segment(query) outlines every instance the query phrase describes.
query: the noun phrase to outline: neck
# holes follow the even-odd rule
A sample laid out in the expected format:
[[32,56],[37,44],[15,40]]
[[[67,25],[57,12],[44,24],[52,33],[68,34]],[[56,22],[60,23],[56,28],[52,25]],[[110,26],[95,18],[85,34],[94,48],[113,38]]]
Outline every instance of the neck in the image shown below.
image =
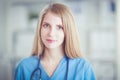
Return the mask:
[[64,52],[63,49],[48,49],[46,47],[43,55],[43,60],[46,60],[50,62],[57,62],[55,61],[59,62],[64,56]]
[[45,48],[44,53],[41,59],[41,63],[49,76],[51,76],[53,74],[61,60],[64,56],[64,52],[62,48],[60,49],[61,48],[57,49],[59,48],[55,49],[49,49]]

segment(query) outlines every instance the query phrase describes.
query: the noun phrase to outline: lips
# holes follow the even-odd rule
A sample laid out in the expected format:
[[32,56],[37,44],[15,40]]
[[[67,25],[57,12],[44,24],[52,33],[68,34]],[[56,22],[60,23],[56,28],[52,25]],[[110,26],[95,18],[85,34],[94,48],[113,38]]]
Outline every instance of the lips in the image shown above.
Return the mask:
[[56,40],[51,39],[47,39],[47,42],[52,43],[56,42]]

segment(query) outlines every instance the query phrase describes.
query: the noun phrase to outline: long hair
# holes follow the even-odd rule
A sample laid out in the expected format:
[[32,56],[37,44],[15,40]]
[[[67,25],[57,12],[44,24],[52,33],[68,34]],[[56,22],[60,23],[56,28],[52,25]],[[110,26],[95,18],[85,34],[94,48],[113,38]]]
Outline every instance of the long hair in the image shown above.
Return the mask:
[[37,28],[35,36],[33,49],[32,51],[32,55],[36,55],[38,56],[42,54],[44,50],[45,47],[41,39],[41,34],[40,36],[41,32],[41,26],[44,18],[46,14],[46,13],[51,12],[59,16],[62,20],[64,28],[65,39],[64,40],[64,47],[63,45],[65,53],[67,56],[67,57],[72,58],[81,57],[82,55],[80,51],[80,42],[78,34],[78,32],[75,22],[74,18],[71,12],[68,7],[63,4],[59,3],[54,3],[52,4],[51,4],[45,7],[41,12],[39,16],[38,25],[37,23]]

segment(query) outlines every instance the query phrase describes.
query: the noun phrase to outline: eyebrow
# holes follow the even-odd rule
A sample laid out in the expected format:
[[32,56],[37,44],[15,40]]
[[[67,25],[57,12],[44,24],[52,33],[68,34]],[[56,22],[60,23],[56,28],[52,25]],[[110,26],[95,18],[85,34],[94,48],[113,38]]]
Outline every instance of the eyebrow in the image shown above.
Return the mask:
[[56,25],[59,26],[63,27],[64,26],[60,24]]
[[[46,23],[50,25],[50,23],[48,22],[44,22],[41,24],[46,24]],[[63,25],[61,24],[57,24],[57,26],[62,26],[63,28]]]
[[41,24],[46,23],[50,24],[48,22],[44,22]]

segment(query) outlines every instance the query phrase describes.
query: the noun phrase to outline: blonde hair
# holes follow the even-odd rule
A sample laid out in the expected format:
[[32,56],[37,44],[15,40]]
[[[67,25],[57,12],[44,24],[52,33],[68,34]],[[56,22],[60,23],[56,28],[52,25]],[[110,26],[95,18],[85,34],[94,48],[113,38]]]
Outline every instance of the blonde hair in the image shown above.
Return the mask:
[[32,55],[36,55],[38,56],[42,54],[44,50],[44,48],[45,48],[43,43],[42,42],[40,32],[41,34],[41,26],[46,13],[51,12],[59,16],[60,17],[61,17],[63,23],[65,35],[64,43],[64,47],[65,55],[66,53],[67,57],[72,58],[81,57],[80,46],[79,38],[77,29],[75,23],[74,18],[71,12],[68,8],[68,7],[62,4],[58,3],[54,3],[52,4],[51,4],[44,8],[41,13],[39,17],[38,24],[37,23],[37,28],[35,36],[33,49],[32,54]]

